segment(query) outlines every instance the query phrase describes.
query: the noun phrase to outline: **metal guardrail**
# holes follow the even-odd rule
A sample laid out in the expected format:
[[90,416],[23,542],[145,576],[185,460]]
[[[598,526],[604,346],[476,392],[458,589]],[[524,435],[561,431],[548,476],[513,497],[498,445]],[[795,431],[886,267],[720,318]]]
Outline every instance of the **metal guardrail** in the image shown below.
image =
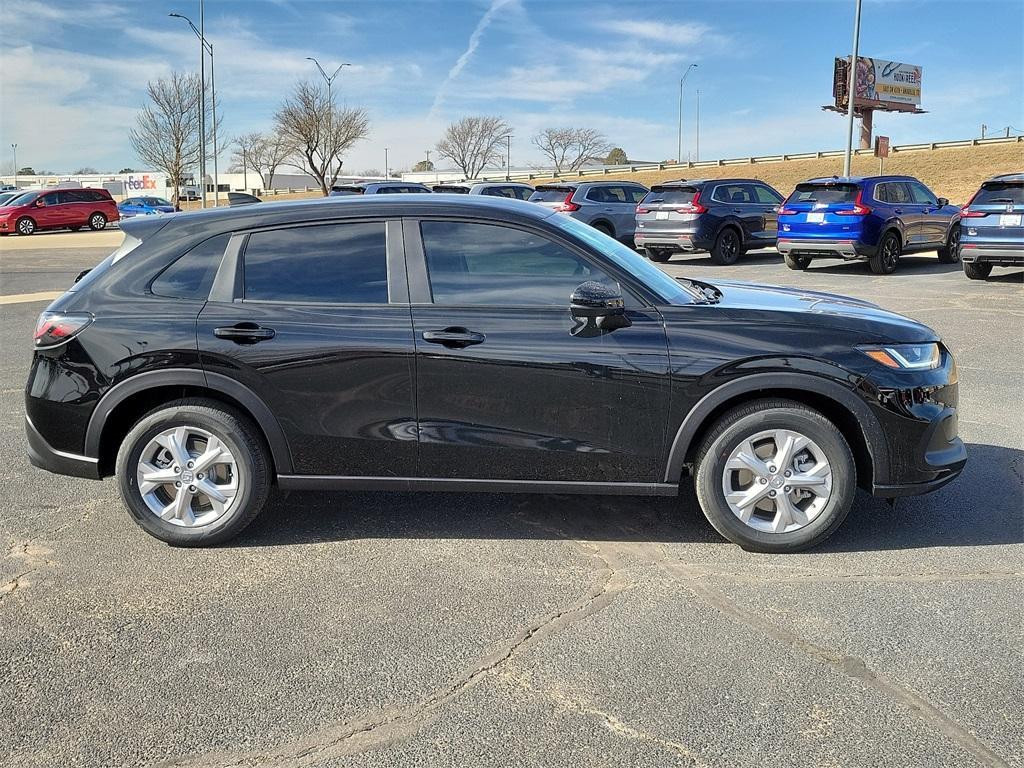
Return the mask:
[[[551,170],[496,176],[477,177],[476,181],[529,181],[557,177],[564,179],[627,173],[741,165],[809,159],[817,159],[844,156],[845,150],[828,150],[815,152],[793,153],[700,161],[689,161],[685,163],[665,163],[638,165],[608,166],[554,174]],[[936,149],[1010,143],[1024,143],[1024,136],[981,138],[890,146],[890,152],[929,151]],[[873,155],[873,149],[854,149],[854,155]]]

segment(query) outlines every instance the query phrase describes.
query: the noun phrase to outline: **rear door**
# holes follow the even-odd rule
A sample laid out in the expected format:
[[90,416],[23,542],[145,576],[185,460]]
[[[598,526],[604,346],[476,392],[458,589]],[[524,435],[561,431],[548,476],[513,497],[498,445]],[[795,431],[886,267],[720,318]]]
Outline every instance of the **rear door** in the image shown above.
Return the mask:
[[783,199],[781,194],[767,184],[757,183],[752,185],[756,204],[759,210],[762,222],[762,227],[759,238],[763,244],[769,244],[774,242],[777,236],[778,228],[778,212]]
[[638,185],[624,185],[623,188],[625,203],[620,207],[620,211],[617,215],[621,225],[617,229],[623,237],[632,236],[635,231],[635,213],[636,207],[645,197],[649,190],[645,187]]
[[273,228],[233,236],[210,299],[198,318],[197,335],[204,369],[234,378],[258,395],[277,416],[289,442],[295,473],[309,475],[370,476],[415,476],[417,469],[414,388],[414,349],[400,223],[369,219]]
[[751,184],[743,182],[735,182],[716,185],[711,196],[711,200],[716,203],[716,207],[739,222],[742,230],[744,243],[757,242],[763,239],[763,234],[765,227],[763,208],[758,202]]
[[1024,247],[1024,181],[986,181],[967,207],[961,221],[961,227],[969,239],[977,238],[988,243]]

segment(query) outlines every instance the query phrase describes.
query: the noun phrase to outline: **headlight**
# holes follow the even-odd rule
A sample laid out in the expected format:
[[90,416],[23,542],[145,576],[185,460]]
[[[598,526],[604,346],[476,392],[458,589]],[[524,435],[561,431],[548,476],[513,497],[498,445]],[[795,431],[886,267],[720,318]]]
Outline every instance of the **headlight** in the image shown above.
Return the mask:
[[929,370],[937,368],[940,363],[940,354],[937,342],[927,344],[912,344],[881,346],[866,346],[858,347],[862,352],[875,361],[889,368],[916,370]]

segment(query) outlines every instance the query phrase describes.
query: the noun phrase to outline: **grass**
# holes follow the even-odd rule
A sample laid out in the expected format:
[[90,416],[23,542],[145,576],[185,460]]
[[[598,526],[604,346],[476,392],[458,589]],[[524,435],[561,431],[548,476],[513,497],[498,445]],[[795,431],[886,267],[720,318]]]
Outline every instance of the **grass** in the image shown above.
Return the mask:
[[[939,196],[946,197],[956,204],[964,204],[985,179],[1000,173],[1024,172],[1024,143],[1011,143],[902,152],[890,155],[884,162],[883,173],[914,176],[922,181]],[[799,182],[814,177],[842,174],[843,160],[842,156],[817,159],[780,161],[749,164],[707,167],[669,171],[652,171],[589,176],[578,179],[596,181],[626,179],[650,186],[655,183],[682,178],[713,178],[754,177],[765,181],[787,196]],[[879,159],[869,156],[854,156],[852,166],[853,175],[877,175],[879,167]],[[535,179],[530,183],[537,185],[556,179]],[[565,180],[578,180],[573,175],[560,177]]]

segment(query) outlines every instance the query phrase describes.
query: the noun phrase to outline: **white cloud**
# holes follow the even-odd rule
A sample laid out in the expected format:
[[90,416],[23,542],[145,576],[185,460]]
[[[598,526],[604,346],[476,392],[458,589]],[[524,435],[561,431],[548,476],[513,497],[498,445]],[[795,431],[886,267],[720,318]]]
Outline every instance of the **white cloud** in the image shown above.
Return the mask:
[[721,36],[713,32],[711,27],[702,23],[664,23],[659,21],[637,20],[605,20],[596,22],[594,26],[602,30],[644,40],[666,43],[682,46],[693,46],[711,41],[721,41]]

